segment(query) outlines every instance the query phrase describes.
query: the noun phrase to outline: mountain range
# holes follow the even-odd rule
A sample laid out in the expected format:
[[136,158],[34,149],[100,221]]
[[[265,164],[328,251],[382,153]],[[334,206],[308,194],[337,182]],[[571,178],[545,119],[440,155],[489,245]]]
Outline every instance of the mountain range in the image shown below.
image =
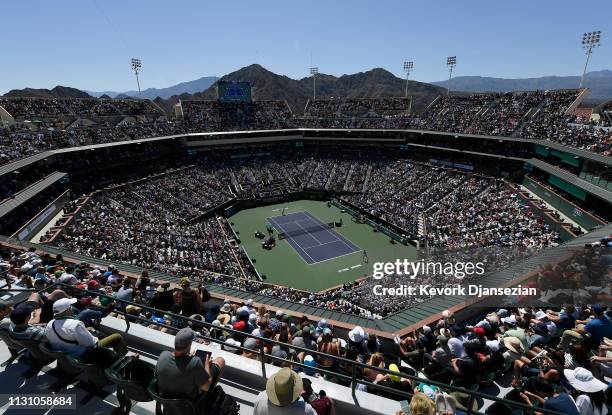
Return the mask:
[[57,86],[52,89],[42,89],[26,88],[18,90],[12,90],[6,93],[4,96],[11,97],[23,97],[46,98],[91,98],[91,96],[85,92],[75,88],[61,86]]
[[[254,100],[285,100],[295,114],[301,114],[307,102],[313,95],[313,77],[305,77],[297,80],[271,72],[258,64],[252,64],[219,78],[213,77],[204,77],[194,81],[181,83],[167,88],[158,89],[152,88],[142,91],[142,98],[151,98],[169,114],[173,114],[173,106],[180,100],[213,100],[217,98],[216,83],[220,80],[234,80],[249,81],[252,85],[252,96]],[[346,98],[369,98],[400,97],[405,95],[406,81],[381,68],[375,68],[369,71],[345,75],[338,77],[321,73],[316,76],[317,98],[341,97]],[[77,98],[87,98],[92,96],[109,98],[137,97],[138,93],[134,91],[118,92],[108,91],[98,92],[86,91],[60,86],[50,89],[31,89],[11,90],[6,96],[70,97]],[[444,93],[444,89],[438,86],[415,81],[408,81],[408,92],[413,98],[413,110],[420,111],[437,96]]]
[[[530,90],[567,89],[577,88],[580,83],[580,76],[547,76],[535,78],[525,78],[511,79],[487,77],[475,76],[459,76],[449,80],[432,83],[445,88],[449,87],[453,91],[476,92],[508,92]],[[612,99],[612,70],[603,70],[586,73],[585,77],[584,86],[590,89],[586,102],[593,104]]]
[[[175,95],[179,95],[185,93],[194,93],[203,91],[209,88],[212,84],[218,80],[218,77],[214,76],[207,76],[192,81],[184,82],[165,88],[148,88],[142,91],[140,96],[145,99],[154,99],[158,97],[165,99]],[[104,95],[112,98],[135,97],[139,96],[138,91],[133,90],[124,92],[108,91],[97,92],[93,91],[84,91],[94,97],[100,97]]]
[[[295,115],[301,114],[307,102],[313,95],[313,77],[294,79],[274,73],[257,64],[252,64],[219,78],[212,76],[205,77],[164,88],[148,88],[142,92],[142,98],[152,99],[169,114],[173,114],[173,106],[180,100],[196,99],[201,100],[213,100],[217,98],[216,83],[220,80],[233,80],[250,81],[253,87],[252,94],[254,100],[286,100]],[[408,94],[413,97],[413,111],[419,112],[437,96],[443,94],[448,85],[452,91],[463,92],[506,92],[523,90],[576,88],[579,83],[579,76],[550,76],[535,78],[510,79],[474,76],[460,76],[451,80],[429,83],[408,81]],[[326,74],[318,74],[316,80],[317,98],[375,98],[404,96],[406,81],[381,68],[375,68],[368,71],[343,75],[338,77]],[[27,88],[8,92],[5,96],[14,96],[71,98],[108,97],[118,98],[139,96],[136,91],[115,92],[111,91],[96,92],[79,90],[71,87],[57,86],[52,89],[37,89]],[[612,98],[612,70],[603,70],[587,73],[585,80],[585,86],[592,89],[585,103],[595,105]]]
[[[338,77],[319,73],[316,78],[316,86],[317,98],[327,98],[338,97],[359,98],[363,97],[372,98],[405,96],[405,80],[397,77],[385,69],[378,68],[367,71]],[[253,64],[221,77],[219,80],[238,80],[251,82],[253,100],[286,100],[295,114],[301,114],[307,102],[313,95],[313,77],[306,77],[298,80],[274,73],[257,64]],[[418,110],[423,109],[433,98],[444,92],[443,88],[429,84],[415,81],[409,81],[408,92],[413,98],[413,109]],[[180,99],[197,99],[208,100],[217,99],[216,83],[206,90],[193,94],[182,94],[173,96],[166,100],[156,99],[156,103],[167,110]]]

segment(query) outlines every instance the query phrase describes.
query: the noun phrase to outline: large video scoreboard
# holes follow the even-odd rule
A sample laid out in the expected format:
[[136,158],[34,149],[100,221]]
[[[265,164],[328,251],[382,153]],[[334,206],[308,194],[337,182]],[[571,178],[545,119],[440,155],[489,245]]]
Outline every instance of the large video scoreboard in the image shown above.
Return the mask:
[[222,102],[251,102],[251,83],[244,81],[219,81],[217,84],[218,100]]

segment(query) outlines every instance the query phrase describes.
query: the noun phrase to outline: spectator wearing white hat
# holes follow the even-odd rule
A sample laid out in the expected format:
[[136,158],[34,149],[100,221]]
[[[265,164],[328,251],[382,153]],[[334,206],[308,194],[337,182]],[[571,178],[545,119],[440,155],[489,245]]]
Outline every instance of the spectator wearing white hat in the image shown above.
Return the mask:
[[605,383],[595,378],[590,371],[581,367],[579,367],[573,370],[569,369],[564,370],[564,375],[573,388],[578,392],[575,398],[576,405],[581,415],[607,415],[608,411],[604,393],[607,387]]
[[359,355],[364,359],[366,355],[366,335],[362,327],[356,325],[348,334],[349,340],[348,344],[348,348],[355,347]]
[[504,325],[504,329],[503,337],[513,337],[519,339],[522,344],[522,353],[526,353],[529,349],[529,346],[526,331],[525,333],[524,323],[521,319],[520,322],[513,313],[509,316],[501,319],[501,320]]

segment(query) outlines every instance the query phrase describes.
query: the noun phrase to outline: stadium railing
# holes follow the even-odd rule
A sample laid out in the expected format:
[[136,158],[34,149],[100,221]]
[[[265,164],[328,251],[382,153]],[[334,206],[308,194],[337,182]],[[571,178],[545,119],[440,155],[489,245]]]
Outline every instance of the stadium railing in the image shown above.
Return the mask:
[[[261,375],[265,382],[267,378],[266,369],[266,362],[270,361],[304,369],[350,382],[353,396],[356,400],[355,392],[358,384],[364,385],[370,390],[385,392],[392,395],[405,397],[409,401],[414,393],[402,391],[357,378],[358,369],[370,369],[386,375],[391,375],[409,380],[416,383],[424,383],[435,386],[445,392],[457,392],[469,395],[469,399],[464,412],[468,415],[480,415],[485,413],[471,410],[477,398],[507,405],[513,409],[523,410],[531,414],[534,410],[549,415],[567,415],[560,412],[532,406],[469,389],[448,384],[382,368],[298,346],[290,345],[289,347],[297,351],[334,360],[338,363],[350,367],[350,375],[328,370],[318,366],[312,367],[298,361],[280,358],[264,352],[264,348],[260,347],[258,353],[261,364]],[[106,297],[124,306],[123,310],[115,308],[112,312],[123,315],[126,323],[125,334],[130,331],[131,322],[139,321],[162,328],[177,331],[176,327],[124,312],[125,306],[131,305],[147,311],[156,312],[169,316],[173,319],[180,319],[194,326],[213,328],[214,326],[210,323],[151,307],[144,304],[115,298],[96,291],[77,288],[68,284],[56,283],[39,290],[31,289],[23,290],[41,294],[55,288],[64,289],[71,294],[78,293],[91,295],[95,297]],[[223,331],[246,338],[252,338],[263,343],[288,347],[286,343],[254,335],[229,328],[223,327]],[[196,331],[197,337],[206,341],[242,351],[253,352],[253,350],[241,346],[227,345],[225,341],[204,335]],[[11,291],[7,289],[0,289],[0,293],[4,291]]]

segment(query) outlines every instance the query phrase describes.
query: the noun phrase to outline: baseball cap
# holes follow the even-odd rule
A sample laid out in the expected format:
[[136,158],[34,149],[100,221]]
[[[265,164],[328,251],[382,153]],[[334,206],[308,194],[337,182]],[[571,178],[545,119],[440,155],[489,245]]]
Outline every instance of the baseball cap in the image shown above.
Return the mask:
[[184,349],[190,345],[196,337],[195,332],[191,328],[187,327],[178,331],[175,337],[175,349]]
[[535,319],[540,320],[547,318],[549,316],[542,310],[538,310],[535,314]]
[[304,365],[308,367],[309,368],[304,368],[304,373],[311,376],[314,376],[316,372],[315,373],[314,367],[315,369],[317,365],[315,360],[313,356],[311,355],[306,355],[304,359]]
[[56,300],[53,304],[53,313],[55,314],[59,314],[64,312],[69,309],[70,309],[71,305],[75,304],[78,300],[75,298],[61,298],[63,299]]
[[486,332],[484,328],[480,327],[476,327],[472,329],[472,331],[475,335],[480,336],[485,336],[486,334]]
[[34,310],[33,306],[23,303],[21,303],[16,307],[12,310],[9,317],[12,323],[19,325],[24,323]]
[[87,284],[89,289],[99,289],[100,287],[100,283],[96,280],[90,280]]
[[508,317],[507,317],[501,319],[502,323],[508,324],[509,325],[514,326],[518,323],[517,322],[515,315],[514,316],[513,314]]
[[244,342],[243,347],[250,350],[257,350],[257,341],[255,338],[249,337]]

